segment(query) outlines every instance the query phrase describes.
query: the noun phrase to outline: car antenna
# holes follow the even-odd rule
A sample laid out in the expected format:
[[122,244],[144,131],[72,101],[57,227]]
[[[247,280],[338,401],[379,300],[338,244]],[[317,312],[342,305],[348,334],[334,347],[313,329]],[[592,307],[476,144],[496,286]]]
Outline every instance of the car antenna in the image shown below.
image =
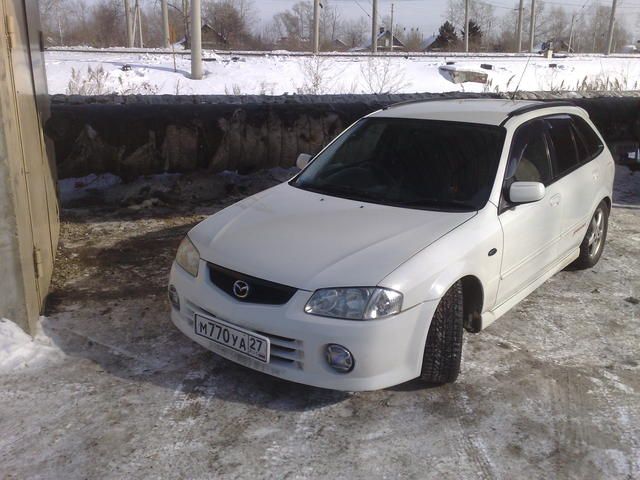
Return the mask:
[[529,55],[527,61],[520,78],[516,87],[514,91],[511,96],[511,100],[514,101],[517,93],[519,89],[520,84],[523,78],[530,61],[531,57],[531,55]]

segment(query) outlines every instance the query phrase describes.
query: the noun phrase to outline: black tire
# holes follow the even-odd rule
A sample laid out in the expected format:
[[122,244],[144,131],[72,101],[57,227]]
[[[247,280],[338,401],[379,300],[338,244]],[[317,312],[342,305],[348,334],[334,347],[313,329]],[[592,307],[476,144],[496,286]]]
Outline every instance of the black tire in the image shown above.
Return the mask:
[[421,379],[431,384],[441,384],[454,382],[459,375],[462,354],[463,320],[463,301],[462,284],[459,280],[446,293],[441,300],[434,314],[427,337],[422,364]]
[[[596,265],[600,258],[603,252],[608,230],[609,209],[607,203],[603,200],[596,209],[591,219],[585,236],[581,244],[579,257],[573,262],[572,266],[576,269],[589,269]],[[601,223],[597,222],[599,218]]]

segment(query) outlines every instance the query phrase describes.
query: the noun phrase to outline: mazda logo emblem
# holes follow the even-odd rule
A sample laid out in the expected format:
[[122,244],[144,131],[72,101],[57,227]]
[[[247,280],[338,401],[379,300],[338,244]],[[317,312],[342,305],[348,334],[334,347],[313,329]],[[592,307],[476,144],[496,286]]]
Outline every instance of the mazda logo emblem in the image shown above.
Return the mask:
[[233,287],[233,292],[235,296],[242,299],[246,298],[249,294],[250,289],[248,284],[242,280],[238,280],[234,282]]

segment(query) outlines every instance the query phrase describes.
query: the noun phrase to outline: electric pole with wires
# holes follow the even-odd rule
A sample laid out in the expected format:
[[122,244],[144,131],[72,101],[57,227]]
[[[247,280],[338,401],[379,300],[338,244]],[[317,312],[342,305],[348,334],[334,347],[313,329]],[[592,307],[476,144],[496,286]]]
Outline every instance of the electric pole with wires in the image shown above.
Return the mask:
[[606,55],[610,54],[612,50],[613,41],[613,37],[615,24],[615,16],[617,4],[617,0],[613,0],[612,4],[610,17],[609,24],[607,42]]
[[378,17],[378,0],[372,0],[372,13],[371,17],[372,21],[372,37],[371,52],[376,55],[377,52],[378,27],[377,19]]
[[313,54],[316,55],[319,53],[319,41],[320,19],[320,11],[321,5],[320,0],[314,0],[313,11]]
[[201,20],[201,0],[191,0],[191,71],[191,78],[195,80],[199,80],[203,78],[202,50],[201,47],[201,31],[202,27]]
[[529,53],[533,53],[534,49],[535,33],[535,0],[531,0],[530,26]]
[[134,45],[133,30],[131,15],[130,0],[124,0],[125,19],[126,23],[126,27],[127,47],[131,49]]
[[464,35],[464,48],[465,52],[469,53],[469,0],[465,0],[464,22],[465,26]]
[[522,38],[523,24],[524,0],[519,0],[518,16],[517,23],[516,47],[516,52],[520,53],[522,49]]
[[390,35],[391,37],[390,50],[393,54],[394,46],[394,3],[391,3],[391,7],[390,26]]
[[168,4],[168,0],[162,0],[161,6],[163,23],[162,22],[163,32],[163,46],[168,49],[170,46],[170,34],[169,23]]

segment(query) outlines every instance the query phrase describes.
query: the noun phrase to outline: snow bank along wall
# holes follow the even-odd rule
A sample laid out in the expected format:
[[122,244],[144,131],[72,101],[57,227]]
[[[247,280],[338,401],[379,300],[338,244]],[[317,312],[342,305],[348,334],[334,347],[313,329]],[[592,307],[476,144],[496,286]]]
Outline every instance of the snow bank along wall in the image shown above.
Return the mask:
[[[47,134],[54,140],[60,178],[83,176],[92,173],[110,172],[129,180],[141,175],[165,172],[185,172],[201,169],[214,171],[237,170],[243,173],[262,168],[293,166],[298,153],[314,153],[359,117],[389,104],[409,99],[461,97],[461,93],[449,94],[282,96],[119,96],[85,97],[56,95],[52,97],[52,116],[47,125]],[[517,98],[533,98],[549,100],[565,98],[586,109],[608,142],[640,141],[640,91],[621,94],[561,94],[521,92]],[[494,94],[469,94],[464,97],[505,98]]]

